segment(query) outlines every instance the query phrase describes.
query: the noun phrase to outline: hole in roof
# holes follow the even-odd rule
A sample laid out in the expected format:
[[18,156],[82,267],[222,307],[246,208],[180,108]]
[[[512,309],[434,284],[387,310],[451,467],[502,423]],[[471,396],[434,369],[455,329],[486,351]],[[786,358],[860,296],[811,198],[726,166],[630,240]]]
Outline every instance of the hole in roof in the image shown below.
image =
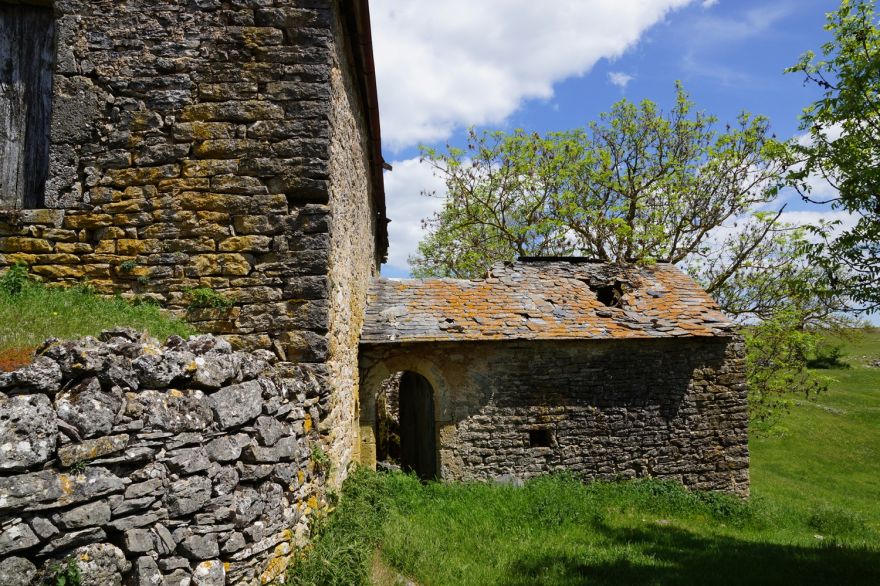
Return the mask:
[[624,293],[623,284],[619,281],[615,281],[610,284],[590,284],[589,288],[596,296],[598,301],[605,306],[619,308],[623,306],[623,297]]

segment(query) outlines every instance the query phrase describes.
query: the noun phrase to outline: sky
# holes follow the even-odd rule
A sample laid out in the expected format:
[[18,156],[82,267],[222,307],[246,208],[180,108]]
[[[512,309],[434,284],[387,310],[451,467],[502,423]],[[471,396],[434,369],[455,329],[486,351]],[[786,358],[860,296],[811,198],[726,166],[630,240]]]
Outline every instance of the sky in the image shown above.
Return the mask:
[[[468,127],[545,132],[585,126],[623,97],[636,102],[647,98],[668,109],[674,101],[676,80],[680,80],[699,108],[718,117],[721,123],[734,122],[742,110],[769,117],[773,133],[782,140],[799,136],[799,116],[803,108],[818,97],[818,89],[804,85],[802,76],[783,73],[807,50],[817,50],[830,37],[823,28],[826,13],[837,8],[835,0],[522,0],[372,0],[371,9],[384,158],[394,167],[385,177],[390,239],[389,261],[382,269],[383,276],[402,277],[409,275],[407,261],[423,234],[421,221],[440,207],[441,198],[424,196],[423,191],[443,195],[443,182],[418,160],[420,146],[461,146]],[[803,202],[791,193],[776,204],[787,204],[787,219],[800,222],[848,218]]]

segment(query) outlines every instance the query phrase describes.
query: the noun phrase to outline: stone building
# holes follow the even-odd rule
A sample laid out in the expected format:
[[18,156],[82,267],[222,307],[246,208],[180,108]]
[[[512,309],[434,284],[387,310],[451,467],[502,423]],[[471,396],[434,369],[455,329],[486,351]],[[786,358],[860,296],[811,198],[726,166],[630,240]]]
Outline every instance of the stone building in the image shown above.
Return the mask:
[[[0,267],[25,262],[33,274],[48,281],[74,283],[86,280],[99,292],[155,300],[210,333],[220,334],[239,349],[270,349],[283,360],[310,365],[331,389],[320,426],[343,471],[354,446],[357,346],[368,282],[386,255],[387,239],[379,128],[367,0],[71,0],[0,3]],[[194,290],[218,295],[222,304],[199,303]]]
[[[48,345],[35,364],[0,380],[0,582],[21,584],[34,566],[74,552],[97,584],[264,583],[279,577],[322,497],[324,483],[339,484],[357,448],[358,345],[368,286],[386,255],[387,240],[380,133],[367,0],[0,0],[0,269],[22,262],[36,278],[67,285],[85,281],[99,293],[155,301],[221,340],[214,342],[131,343],[108,332],[108,345],[88,340],[77,346]],[[328,455],[333,466],[319,465],[315,445]],[[242,365],[265,365],[274,354],[272,371]],[[254,351],[254,360],[230,351]],[[148,367],[136,376],[138,359]]]
[[360,353],[360,397],[361,462],[376,465],[376,394],[383,380],[393,373],[404,372],[399,393],[401,463],[425,477],[459,480],[488,479],[512,475],[520,479],[563,469],[605,479],[649,476],[676,480],[692,488],[749,494],[747,416],[742,340],[711,298],[683,273],[671,265],[621,267],[575,259],[527,259],[516,263],[495,265],[484,280],[375,280],[371,289]]

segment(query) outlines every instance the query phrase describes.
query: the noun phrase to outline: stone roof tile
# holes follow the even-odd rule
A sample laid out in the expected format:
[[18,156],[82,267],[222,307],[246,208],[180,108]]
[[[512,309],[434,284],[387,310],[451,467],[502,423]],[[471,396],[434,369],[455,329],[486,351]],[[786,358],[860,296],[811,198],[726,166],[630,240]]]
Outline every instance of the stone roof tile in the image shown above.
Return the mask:
[[733,334],[734,326],[720,311],[716,303],[689,277],[672,265],[661,263],[648,266],[619,265],[570,260],[529,260],[494,265],[486,279],[474,280],[440,279],[407,280],[375,279],[371,286],[361,343],[529,339],[634,338],[727,336]]

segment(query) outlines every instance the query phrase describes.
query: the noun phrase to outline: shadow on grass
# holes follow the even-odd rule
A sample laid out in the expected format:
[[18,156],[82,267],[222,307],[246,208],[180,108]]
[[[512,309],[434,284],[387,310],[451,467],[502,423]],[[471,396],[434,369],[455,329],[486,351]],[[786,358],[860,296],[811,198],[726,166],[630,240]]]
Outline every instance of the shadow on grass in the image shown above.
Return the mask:
[[[588,556],[552,552],[545,555],[538,553],[518,560],[503,583],[511,586],[542,585],[563,586],[593,584],[683,584],[746,585],[757,584],[880,585],[880,551],[858,548],[837,547],[830,545],[815,548],[751,542],[728,537],[703,537],[684,530],[668,526],[633,529],[614,529],[600,526],[596,528],[612,544],[620,545],[618,559],[591,560]],[[638,552],[637,557],[652,559],[651,566],[627,558],[627,552]]]

